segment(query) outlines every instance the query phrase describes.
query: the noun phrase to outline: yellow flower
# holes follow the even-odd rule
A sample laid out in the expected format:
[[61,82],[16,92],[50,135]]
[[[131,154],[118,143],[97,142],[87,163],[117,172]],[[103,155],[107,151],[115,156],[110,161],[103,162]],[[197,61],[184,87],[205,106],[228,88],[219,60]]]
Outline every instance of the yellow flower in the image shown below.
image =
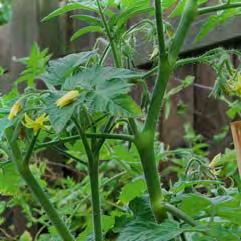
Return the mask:
[[22,105],[20,101],[17,101],[11,108],[10,112],[8,116],[9,121],[10,120],[13,120],[22,109]]
[[71,90],[73,91],[70,91],[56,101],[56,103],[57,107],[62,108],[67,105],[75,101],[78,96],[80,95],[79,91],[75,90]]
[[25,116],[25,123],[23,123],[24,126],[30,129],[33,129],[34,134],[36,135],[40,129],[42,129],[46,127],[44,123],[44,122],[48,121],[48,117],[45,113],[43,114],[35,119],[36,120],[31,119],[26,113]]

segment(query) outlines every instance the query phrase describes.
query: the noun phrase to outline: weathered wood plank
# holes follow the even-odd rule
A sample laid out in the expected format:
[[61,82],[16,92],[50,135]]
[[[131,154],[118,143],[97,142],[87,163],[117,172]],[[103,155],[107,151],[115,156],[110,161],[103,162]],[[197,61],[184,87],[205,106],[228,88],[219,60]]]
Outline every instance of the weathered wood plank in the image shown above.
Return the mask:
[[3,68],[8,69],[10,64],[10,31],[8,23],[7,25],[0,26],[0,66],[5,67]]

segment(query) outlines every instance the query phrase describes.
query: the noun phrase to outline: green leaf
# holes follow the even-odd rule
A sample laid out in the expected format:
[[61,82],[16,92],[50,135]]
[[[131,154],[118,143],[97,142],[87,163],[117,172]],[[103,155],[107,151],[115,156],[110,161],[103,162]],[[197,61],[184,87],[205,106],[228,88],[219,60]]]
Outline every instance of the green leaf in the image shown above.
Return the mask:
[[27,231],[25,231],[21,236],[19,240],[20,241],[32,241],[33,240],[31,234]]
[[202,40],[208,33],[214,29],[219,25],[223,24],[229,20],[229,19],[237,14],[240,14],[240,9],[230,9],[232,10],[227,10],[222,12],[221,14],[215,15],[210,16],[207,21],[203,24],[202,25],[200,32],[199,32],[194,41],[194,42],[198,42]]
[[122,26],[128,22],[128,20],[129,20],[137,15],[146,13],[150,13],[154,11],[153,7],[151,7],[149,2],[144,0],[145,1],[140,1],[140,0],[137,2],[135,2],[135,5],[129,8],[124,11],[119,15],[114,16],[111,22],[111,24],[118,28]]
[[144,180],[142,179],[139,179],[135,180],[126,184],[122,189],[119,198],[119,202],[120,200],[123,204],[127,204],[128,203],[137,197],[141,196],[146,190],[146,185]]
[[206,197],[202,195],[196,194],[187,194],[186,196],[185,194],[183,201],[182,199],[181,208],[182,210],[192,216],[196,216],[204,213],[207,208],[212,205],[212,202]]
[[129,203],[129,207],[133,213],[134,215],[134,217],[147,220],[149,221],[153,221],[154,222],[155,220],[150,204],[149,196],[141,196],[143,197],[138,197],[133,200]]
[[16,169],[14,164],[12,162],[4,165],[0,171],[0,194],[8,196],[15,196],[19,194],[20,192],[20,188],[22,184],[22,180]]
[[90,111],[108,113],[108,114],[117,116],[122,117],[131,117],[140,116],[141,112],[141,111],[138,105],[134,102],[130,96],[122,94],[118,95],[114,95],[110,92],[107,91],[110,90],[111,92],[111,88],[105,90],[104,89],[100,89],[94,92],[89,92],[86,96],[87,107],[88,107]]
[[[214,240],[221,241],[227,240],[228,241],[240,241],[240,235],[241,234],[233,232],[236,230],[231,230],[226,229],[219,224],[217,223],[211,223],[210,227],[209,228],[209,236],[214,238]],[[237,224],[240,225],[240,224],[241,223]]]
[[149,222],[145,220],[138,219],[131,222],[123,229],[118,238],[117,241],[167,241],[172,240],[176,237],[180,235],[183,231],[176,222],[172,221],[167,221],[159,225],[153,222]]
[[83,64],[96,54],[96,52],[94,51],[90,51],[86,52],[82,52],[77,54],[71,54],[59,59],[55,60],[49,62],[46,72],[40,77],[44,80],[47,85],[60,85],[64,83],[65,79],[71,75],[75,69],[78,66]]
[[9,121],[7,117],[3,117],[5,118],[0,119],[0,140],[2,140],[4,133],[5,129],[11,126],[11,122]]
[[89,24],[102,27],[102,23],[100,19],[99,18],[88,15],[76,14],[74,15],[71,16],[71,17],[80,21],[89,23]]
[[99,26],[86,26],[88,27],[84,27],[80,29],[76,32],[75,32],[71,38],[71,41],[73,41],[86,34],[92,32],[98,32],[102,33],[103,32],[103,28]]
[[19,60],[21,63],[25,65],[25,70],[21,72],[21,76],[17,79],[17,83],[20,83],[26,81],[29,88],[30,87],[34,87],[34,80],[38,78],[45,72],[47,62],[48,62],[51,56],[52,55],[48,54],[48,49],[45,49],[41,51],[38,45],[35,43],[32,48],[31,51],[31,53],[29,57],[23,58]]
[[77,2],[68,4],[64,6],[59,8],[51,13],[49,15],[42,19],[42,21],[47,21],[53,18],[61,15],[68,12],[75,10],[87,10],[95,12],[98,12],[98,8],[93,4],[89,1],[84,1],[86,2],[79,3]]
[[66,93],[64,92],[58,92],[54,93],[50,93],[48,97],[46,97],[46,104],[47,102],[46,112],[49,116],[49,119],[52,126],[54,130],[58,133],[60,133],[64,128],[69,120],[70,120],[77,105],[83,103],[83,96],[81,96],[71,104],[68,105],[62,108],[60,108],[56,105],[56,101]]
[[112,115],[130,117],[141,115],[141,111],[137,104],[133,101],[131,97],[127,95],[130,90],[131,85],[124,79],[133,78],[141,75],[136,72],[124,69],[120,69],[109,67],[92,67],[94,68],[87,69],[77,74],[66,79],[63,89],[71,90],[78,87],[86,91],[85,100],[86,105],[89,111],[96,112],[102,112],[112,114]]
[[[228,220],[234,224],[240,225],[239,224],[241,223],[241,211],[240,202],[241,198],[240,194],[238,194],[234,196],[222,196],[211,199],[212,202],[215,207],[215,215],[227,220]],[[213,212],[212,211],[212,207],[210,207],[209,213]]]
[[[63,89],[67,90],[71,90],[77,87],[81,87],[89,89],[91,89],[93,86],[106,84],[108,80],[117,79],[127,79],[138,78],[142,76],[142,73],[140,72],[133,71],[126,69],[110,67],[103,67],[98,66],[90,68],[89,68],[70,77],[66,79],[65,83],[64,84]],[[128,87],[132,86],[130,84],[126,84],[127,88]],[[128,90],[129,88],[125,89]]]

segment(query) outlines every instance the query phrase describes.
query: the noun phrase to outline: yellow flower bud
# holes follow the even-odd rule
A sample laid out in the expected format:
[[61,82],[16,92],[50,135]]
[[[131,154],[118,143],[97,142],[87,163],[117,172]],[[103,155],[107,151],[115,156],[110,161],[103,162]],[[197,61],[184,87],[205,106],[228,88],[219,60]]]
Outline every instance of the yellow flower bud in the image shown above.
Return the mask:
[[17,101],[11,108],[10,112],[8,116],[9,121],[10,120],[13,120],[22,109],[22,105],[20,101]]
[[75,90],[74,90],[67,92],[67,93],[56,101],[56,103],[57,107],[62,108],[67,105],[68,105],[76,100],[76,98],[80,95],[79,91]]
[[41,129],[46,128],[45,122],[48,121],[48,117],[45,113],[43,114],[42,115],[38,117],[34,120],[31,118],[26,114],[25,115],[25,122],[22,124],[26,127],[30,129],[33,129],[34,134],[36,135],[39,131]]

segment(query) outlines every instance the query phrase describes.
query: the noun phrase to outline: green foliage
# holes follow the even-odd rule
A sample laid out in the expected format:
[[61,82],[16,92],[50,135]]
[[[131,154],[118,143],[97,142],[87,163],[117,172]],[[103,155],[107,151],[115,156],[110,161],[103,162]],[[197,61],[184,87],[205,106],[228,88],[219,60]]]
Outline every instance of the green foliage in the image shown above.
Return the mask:
[[52,85],[62,85],[67,77],[71,76],[73,73],[79,66],[84,64],[90,60],[97,53],[94,51],[90,51],[88,52],[84,52],[77,54],[71,54],[59,59],[49,61],[48,65],[45,72],[43,73],[41,77],[45,82],[47,86]]
[[179,227],[178,223],[171,221],[167,221],[159,225],[153,222],[149,222],[145,220],[135,220],[127,225],[123,230],[117,240],[120,241],[124,240],[129,241],[133,241],[137,240],[144,241],[167,241],[172,240],[183,232],[183,229],[179,228]]
[[34,85],[34,80],[42,75],[45,71],[45,67],[51,56],[52,55],[48,55],[48,49],[44,49],[42,52],[37,44],[34,44],[32,48],[30,56],[26,58],[20,59],[19,61],[26,66],[26,69],[22,72],[20,77],[17,81],[17,83],[20,83],[26,81],[28,86],[28,87],[32,88]]
[[240,15],[240,9],[231,9],[229,10],[220,12],[215,15],[210,16],[207,21],[203,24],[198,35],[196,36],[195,41],[195,42],[199,42],[200,41],[210,32],[216,28],[216,27],[225,23],[232,17],[237,16],[235,15]]
[[119,201],[120,201],[125,204],[127,204],[131,201],[137,197],[141,196],[145,191],[145,183],[143,179],[137,179],[125,185],[122,189],[119,197]]
[[26,231],[21,235],[21,236],[19,241],[32,241],[32,238],[30,234]]
[[7,163],[2,166],[0,170],[0,193],[1,195],[10,196],[16,196],[20,194],[20,188],[22,185],[22,181],[20,176],[16,170],[15,165],[11,162],[12,163]]
[[0,66],[0,75],[1,77],[4,73],[4,71],[3,67]]
[[12,14],[11,7],[12,0],[1,0],[0,3],[0,25],[8,23],[11,17],[11,12]]

